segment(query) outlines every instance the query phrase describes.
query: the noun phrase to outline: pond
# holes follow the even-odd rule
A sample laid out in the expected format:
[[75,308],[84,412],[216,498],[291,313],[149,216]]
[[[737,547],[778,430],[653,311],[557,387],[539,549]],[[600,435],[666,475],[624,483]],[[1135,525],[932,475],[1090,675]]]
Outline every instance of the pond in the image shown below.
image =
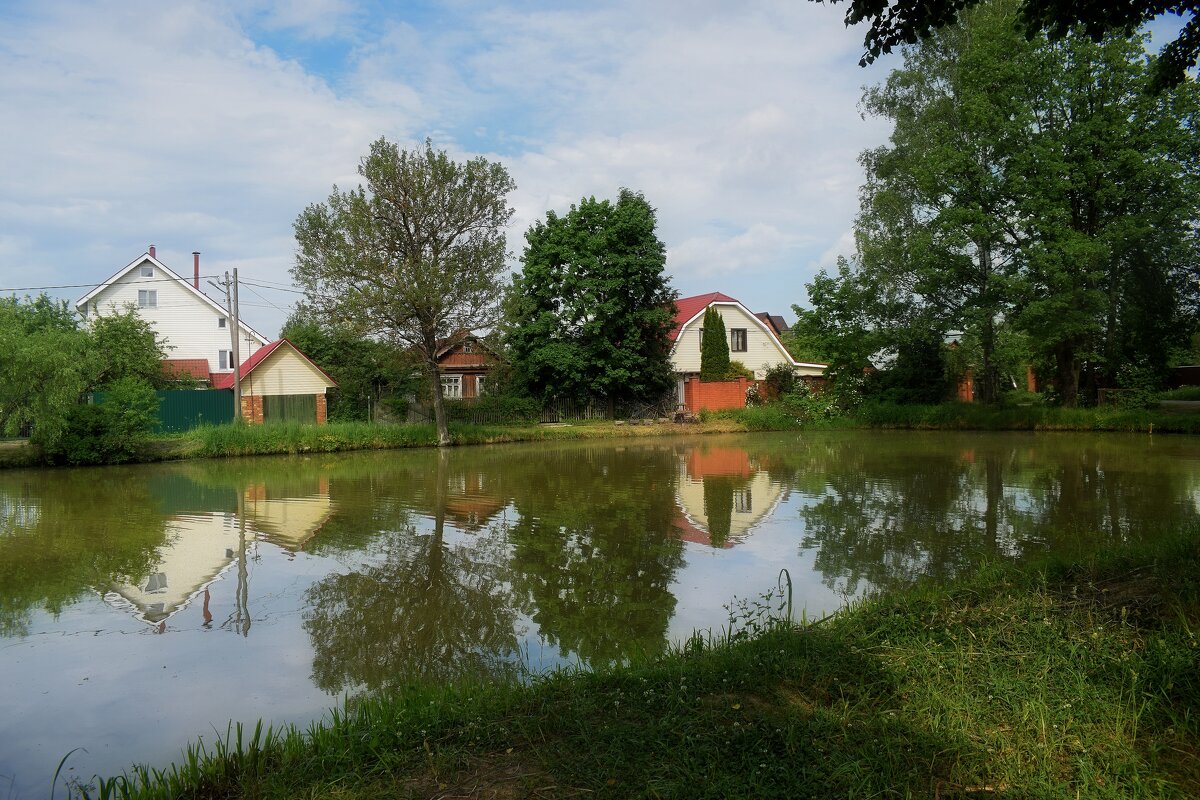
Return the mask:
[[191,740],[225,731],[230,720],[308,723],[349,695],[417,683],[520,676],[562,665],[596,666],[666,649],[697,631],[725,626],[733,598],[755,599],[774,587],[781,568],[791,575],[796,615],[820,616],[873,589],[903,586],[920,578],[947,581],[987,557],[1018,561],[1053,552],[1084,553],[1151,537],[1197,521],[1200,493],[1200,439],[1129,435],[831,432],[490,447],[191,462],[138,467],[0,472],[0,797],[45,797],[59,759],[76,748],[63,771],[74,778],[119,772],[136,760],[164,766]]

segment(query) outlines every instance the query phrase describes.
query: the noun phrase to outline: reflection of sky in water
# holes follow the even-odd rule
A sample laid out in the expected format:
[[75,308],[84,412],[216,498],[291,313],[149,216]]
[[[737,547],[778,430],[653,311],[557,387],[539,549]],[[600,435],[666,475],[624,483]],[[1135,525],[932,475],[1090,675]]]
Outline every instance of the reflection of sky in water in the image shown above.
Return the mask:
[[[162,765],[189,741],[233,720],[307,723],[340,698],[317,687],[319,644],[305,625],[314,591],[360,575],[391,581],[380,592],[404,591],[397,580],[419,580],[443,558],[479,572],[479,581],[448,575],[451,609],[472,609],[483,591],[511,603],[478,620],[504,625],[499,641],[535,672],[580,662],[558,642],[588,641],[589,625],[609,616],[570,618],[581,602],[614,603],[617,620],[650,618],[642,630],[674,642],[726,624],[733,599],[754,600],[776,587],[781,568],[791,573],[795,614],[818,619],[895,573],[951,576],[985,551],[1011,558],[1061,543],[1095,545],[1080,529],[1125,538],[1149,527],[1154,509],[1170,522],[1195,518],[1200,445],[1181,437],[1161,444],[1117,437],[1056,437],[1039,450],[1033,436],[952,435],[943,453],[928,435],[831,434],[678,440],[665,444],[461,449],[446,457],[425,453],[361,454],[326,458],[111,470],[121,507],[158,506],[142,526],[160,531],[138,580],[110,574],[78,587],[57,616],[35,605],[11,636],[0,640],[0,797],[41,797],[59,759],[74,747],[87,748],[67,761],[73,775],[110,774],[137,760]],[[31,536],[80,491],[75,486],[39,501],[36,488],[13,489],[0,474],[0,539]],[[523,605],[571,589],[580,594],[553,611]],[[661,596],[635,583],[659,579],[673,609],[640,609]],[[237,622],[242,574],[251,627],[244,637]],[[728,515],[715,547],[708,526],[713,515]],[[238,503],[246,521],[245,558],[239,559]],[[523,509],[548,523],[517,530]],[[334,594],[350,604],[373,599],[370,584],[363,594]],[[441,503],[445,520],[439,550],[433,508]],[[379,675],[347,673],[347,691]],[[522,569],[545,571],[533,582],[510,571],[518,563]],[[78,527],[100,512],[88,510],[63,522]],[[625,532],[647,542],[623,552]],[[480,656],[461,641],[455,653]],[[626,590],[621,569],[637,575]],[[613,642],[604,640],[595,652],[609,654]],[[1001,470],[988,490],[988,468]],[[571,494],[576,471],[584,488]]]

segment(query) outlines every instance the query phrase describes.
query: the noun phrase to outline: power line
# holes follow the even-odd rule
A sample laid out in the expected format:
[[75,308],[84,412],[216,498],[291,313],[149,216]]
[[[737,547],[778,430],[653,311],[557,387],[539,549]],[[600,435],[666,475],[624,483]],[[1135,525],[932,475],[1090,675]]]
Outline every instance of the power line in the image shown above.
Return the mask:
[[[105,284],[87,283],[89,284],[73,284],[44,286],[0,288],[0,293],[36,291],[49,289],[72,288],[96,288]],[[135,285],[164,282],[177,283],[190,283],[192,279],[178,278],[162,278],[160,279],[144,279],[120,285]],[[218,275],[201,275],[200,278],[216,278]]]
[[270,285],[260,282],[256,282],[243,279],[239,282],[245,285],[250,285],[272,290],[281,291],[304,295],[306,292],[302,290],[294,288],[284,288],[283,286],[275,285]]

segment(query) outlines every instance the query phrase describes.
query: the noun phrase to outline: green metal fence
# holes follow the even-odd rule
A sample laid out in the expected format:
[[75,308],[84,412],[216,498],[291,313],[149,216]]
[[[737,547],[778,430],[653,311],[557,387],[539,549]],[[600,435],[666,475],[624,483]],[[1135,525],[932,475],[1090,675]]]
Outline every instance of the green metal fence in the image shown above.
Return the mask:
[[[203,424],[219,424],[231,422],[234,417],[233,391],[215,389],[211,390],[169,390],[155,392],[159,399],[158,422],[155,432],[162,433],[184,432]],[[92,399],[97,404],[104,404],[107,392],[96,392]]]

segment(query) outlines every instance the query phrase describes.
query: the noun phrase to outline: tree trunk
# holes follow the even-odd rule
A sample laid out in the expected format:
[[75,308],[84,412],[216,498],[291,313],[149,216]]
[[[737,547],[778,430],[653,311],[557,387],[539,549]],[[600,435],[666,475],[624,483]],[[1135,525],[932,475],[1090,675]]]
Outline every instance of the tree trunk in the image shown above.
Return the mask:
[[1075,357],[1075,349],[1073,344],[1069,342],[1062,342],[1056,346],[1054,352],[1056,365],[1055,382],[1060,404],[1065,407],[1076,407],[1078,402],[1079,365]]
[[445,447],[451,444],[448,429],[442,386],[440,380],[440,370],[435,358],[430,358],[427,362],[427,371],[432,380],[433,401],[437,442],[437,447]]
[[997,368],[994,361],[995,341],[995,321],[990,309],[986,314],[980,337],[982,359],[979,389],[980,400],[985,404],[991,404],[995,402],[998,396],[998,381]]

